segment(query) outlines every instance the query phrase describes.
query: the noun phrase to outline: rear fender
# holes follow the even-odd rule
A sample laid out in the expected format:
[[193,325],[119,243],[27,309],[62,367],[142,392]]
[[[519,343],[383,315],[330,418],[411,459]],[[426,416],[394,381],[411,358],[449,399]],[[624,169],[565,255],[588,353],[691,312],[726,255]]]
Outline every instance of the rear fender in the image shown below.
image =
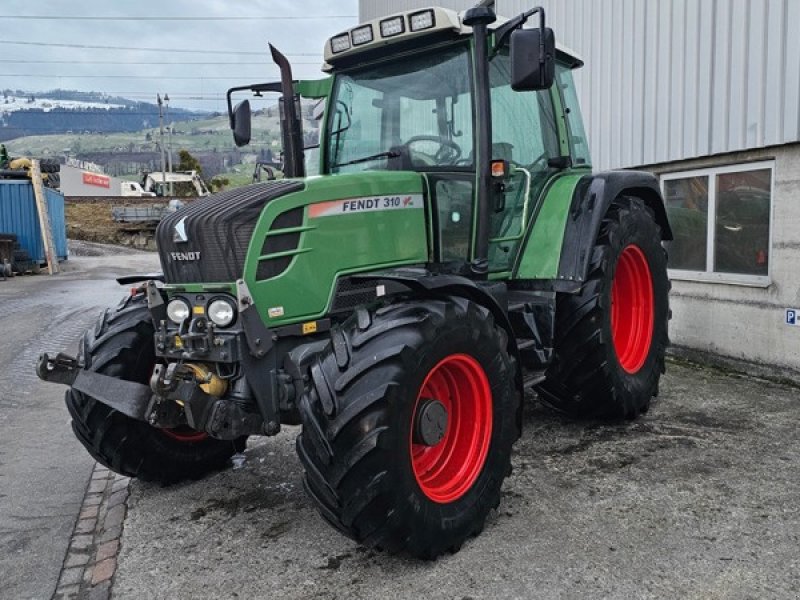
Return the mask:
[[558,282],[573,283],[576,292],[586,279],[593,246],[598,236],[602,221],[613,201],[620,196],[633,196],[639,198],[653,211],[655,219],[661,230],[661,240],[673,240],[673,234],[669,223],[657,178],[650,173],[637,171],[610,171],[588,175],[581,179],[574,191],[565,228],[558,271]]

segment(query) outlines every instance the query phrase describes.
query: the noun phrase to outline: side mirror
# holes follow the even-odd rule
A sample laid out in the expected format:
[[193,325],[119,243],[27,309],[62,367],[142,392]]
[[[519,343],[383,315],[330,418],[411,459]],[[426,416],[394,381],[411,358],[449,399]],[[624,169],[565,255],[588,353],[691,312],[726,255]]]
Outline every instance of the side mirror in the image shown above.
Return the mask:
[[251,110],[249,100],[244,100],[236,105],[233,110],[231,116],[231,127],[233,131],[234,142],[238,148],[249,144],[251,137]]
[[526,29],[519,28],[513,31],[510,40],[511,72],[511,88],[516,91],[532,91],[549,89],[553,83],[555,74],[555,37],[552,29],[546,28]]

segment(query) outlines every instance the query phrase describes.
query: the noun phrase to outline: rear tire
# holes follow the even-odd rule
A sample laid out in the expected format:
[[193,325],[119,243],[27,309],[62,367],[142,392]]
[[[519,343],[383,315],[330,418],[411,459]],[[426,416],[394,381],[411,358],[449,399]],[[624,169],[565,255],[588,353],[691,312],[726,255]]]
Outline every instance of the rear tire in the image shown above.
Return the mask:
[[[507,336],[485,308],[461,298],[396,303],[371,313],[361,308],[332,334],[331,343],[310,368],[311,390],[301,399],[302,433],[297,439],[297,450],[305,471],[304,485],[324,518],[343,534],[367,546],[431,559],[445,552],[458,550],[467,538],[480,532],[490,510],[499,504],[501,484],[510,470],[511,447],[517,436],[516,418],[519,398],[515,385],[515,363],[507,349]],[[436,399],[447,407],[447,422],[437,442],[421,442],[418,432],[422,403]]]
[[40,171],[45,174],[58,173],[60,172],[60,162],[56,159],[40,159]]
[[639,198],[621,197],[612,203],[603,221],[592,253],[587,280],[578,294],[561,294],[556,302],[555,355],[544,383],[537,389],[544,401],[562,411],[577,417],[633,418],[647,410],[652,397],[657,395],[660,376],[665,370],[665,351],[668,344],[669,294],[666,253],[661,244],[661,232],[651,209]]
[[45,186],[54,189],[58,189],[60,186],[60,174],[57,172],[47,174],[47,178],[44,182]]
[[[155,428],[144,422],[133,419],[82,393],[70,388],[66,393],[65,400],[72,419],[73,432],[95,460],[116,472],[126,476],[164,483],[171,483],[184,479],[198,479],[210,472],[224,468],[233,454],[244,449],[246,437],[233,442],[216,440],[202,433],[184,428],[171,431]],[[86,332],[81,341],[79,358],[84,368],[129,381],[148,383],[155,364],[154,331],[144,294],[125,298],[116,309],[106,311],[95,328]]]

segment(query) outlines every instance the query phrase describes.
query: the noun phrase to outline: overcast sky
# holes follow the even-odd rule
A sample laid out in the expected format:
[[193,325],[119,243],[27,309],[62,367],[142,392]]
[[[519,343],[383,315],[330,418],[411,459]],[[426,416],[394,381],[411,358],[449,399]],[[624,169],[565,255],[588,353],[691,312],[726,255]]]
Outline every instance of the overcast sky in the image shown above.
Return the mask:
[[[324,76],[320,71],[324,42],[328,37],[357,23],[358,0],[341,0],[335,3],[318,0],[116,0],[83,0],[79,2],[60,0],[0,0],[0,87],[37,92],[56,88],[103,92],[139,100],[155,101],[157,92],[169,93],[172,106],[219,111],[224,110],[224,93],[230,86],[276,80],[278,72],[268,57],[267,43],[271,42],[289,58],[293,65],[295,78],[315,78]],[[41,20],[41,18],[41,17],[139,17],[216,18],[212,20]],[[163,49],[159,51],[122,49],[45,46],[35,44],[84,45]],[[63,61],[59,63],[24,63],[19,61]],[[219,17],[247,17],[247,20],[223,20]],[[35,19],[12,19],[14,15],[39,17]],[[206,51],[202,52],[168,52],[169,49]],[[6,43],[12,41],[29,42],[25,45]],[[191,65],[157,63],[201,63]]]

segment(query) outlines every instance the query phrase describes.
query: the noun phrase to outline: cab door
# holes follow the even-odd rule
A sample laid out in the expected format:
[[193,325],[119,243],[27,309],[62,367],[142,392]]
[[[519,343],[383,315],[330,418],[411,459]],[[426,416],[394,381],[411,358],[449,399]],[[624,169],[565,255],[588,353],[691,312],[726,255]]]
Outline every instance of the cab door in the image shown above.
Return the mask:
[[511,271],[529,222],[534,214],[543,189],[548,180],[557,170],[548,166],[548,161],[560,155],[558,133],[550,91],[520,92],[511,89],[511,67],[507,46],[493,57],[490,63],[491,105],[492,117],[492,161],[505,160],[508,166],[504,176],[497,180],[490,223],[489,266],[491,272],[498,273]]

